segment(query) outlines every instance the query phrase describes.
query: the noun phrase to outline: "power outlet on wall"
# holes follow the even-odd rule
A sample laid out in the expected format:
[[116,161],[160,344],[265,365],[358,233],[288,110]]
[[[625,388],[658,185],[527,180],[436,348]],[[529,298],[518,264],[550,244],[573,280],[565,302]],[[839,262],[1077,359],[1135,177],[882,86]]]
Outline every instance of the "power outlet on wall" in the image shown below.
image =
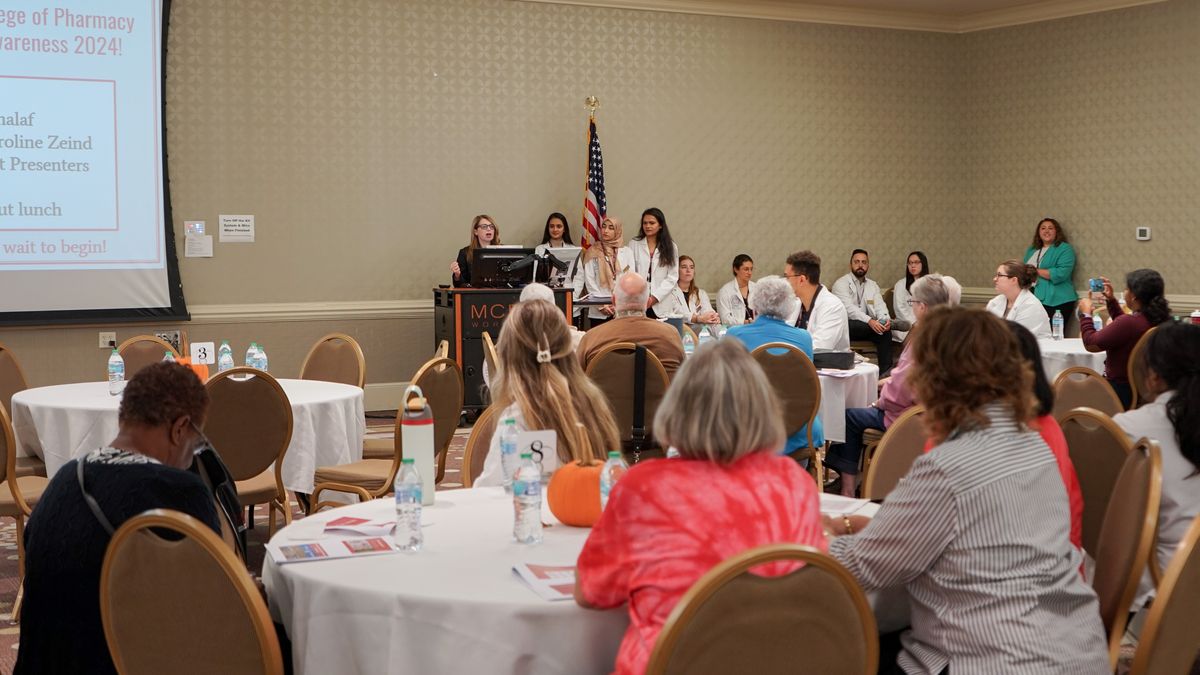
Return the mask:
[[181,345],[181,334],[179,330],[169,331],[163,331],[155,331],[154,335],[171,344],[174,349],[179,353],[182,354]]
[[111,349],[116,347],[116,332],[99,332],[98,345],[100,349]]

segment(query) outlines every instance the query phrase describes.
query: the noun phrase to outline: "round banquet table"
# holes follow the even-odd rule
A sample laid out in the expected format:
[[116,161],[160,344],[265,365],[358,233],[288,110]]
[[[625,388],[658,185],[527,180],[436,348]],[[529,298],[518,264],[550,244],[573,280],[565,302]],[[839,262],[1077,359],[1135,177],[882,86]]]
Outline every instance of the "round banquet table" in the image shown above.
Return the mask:
[[[108,382],[90,382],[33,388],[16,393],[12,399],[12,420],[19,454],[41,457],[46,462],[48,475],[53,476],[62,465],[112,441],[118,430],[118,409],[121,397],[108,394]],[[293,412],[293,434],[283,463],[282,476],[285,488],[311,494],[315,467],[348,463],[361,459],[365,424],[363,389],[339,383],[305,380],[279,379],[279,383],[287,395]]]
[[821,396],[820,414],[826,442],[845,442],[845,409],[850,408],[868,407],[878,399],[879,367],[871,362],[860,362],[851,370],[842,370],[822,369],[818,371],[822,391]]
[[[610,672],[629,620],[626,606],[607,610],[583,609],[570,600],[548,601],[535,594],[511,569],[520,562],[573,566],[590,530],[560,525],[543,506],[543,519],[554,524],[544,530],[545,542],[531,547],[512,542],[512,498],[497,487],[437,492],[434,506],[424,509],[424,548],[416,554],[399,553],[369,557],[276,565],[268,554],[264,561],[263,575],[273,619],[284,625],[292,642],[296,673],[449,673],[453,672],[599,674]],[[321,538],[325,521],[344,516],[393,520],[395,504],[388,498],[327,511],[299,520],[275,533],[272,544],[297,543]],[[890,594],[868,594],[883,629],[894,630],[907,625],[908,597],[902,590]],[[865,503],[858,512],[873,516],[878,505]],[[822,504],[845,499],[825,494]]]
[[1092,353],[1085,349],[1081,338],[1070,338],[1061,340],[1045,339],[1038,340],[1043,365],[1047,378],[1052,385],[1059,373],[1070,367],[1080,366],[1089,368],[1100,374],[1104,373],[1105,352]]

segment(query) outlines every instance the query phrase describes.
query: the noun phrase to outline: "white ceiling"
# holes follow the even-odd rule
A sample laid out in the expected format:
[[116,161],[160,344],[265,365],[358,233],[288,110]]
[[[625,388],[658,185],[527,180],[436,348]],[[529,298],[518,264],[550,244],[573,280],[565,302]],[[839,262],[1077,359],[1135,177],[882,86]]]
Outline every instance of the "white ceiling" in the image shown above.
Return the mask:
[[712,0],[517,0],[522,1],[581,5],[778,20],[959,33],[1037,22],[1158,2],[1165,0]]

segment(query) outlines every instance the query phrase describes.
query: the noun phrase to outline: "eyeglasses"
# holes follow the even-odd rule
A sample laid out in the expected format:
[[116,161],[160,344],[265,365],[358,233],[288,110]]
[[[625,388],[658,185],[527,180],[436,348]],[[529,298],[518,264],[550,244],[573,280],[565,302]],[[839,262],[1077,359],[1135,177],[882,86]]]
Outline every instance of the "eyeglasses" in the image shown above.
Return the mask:
[[1003,278],[1015,278],[1015,276],[1014,275],[1002,274],[995,274],[992,279]]
[[918,304],[927,304],[923,301],[922,301],[914,299],[909,299],[906,301],[908,305],[913,306],[917,305]]
[[477,229],[488,230],[495,230],[494,224],[488,223],[482,223],[476,226]]
[[787,278],[797,278],[805,275],[800,274],[788,274],[786,272],[783,276]]

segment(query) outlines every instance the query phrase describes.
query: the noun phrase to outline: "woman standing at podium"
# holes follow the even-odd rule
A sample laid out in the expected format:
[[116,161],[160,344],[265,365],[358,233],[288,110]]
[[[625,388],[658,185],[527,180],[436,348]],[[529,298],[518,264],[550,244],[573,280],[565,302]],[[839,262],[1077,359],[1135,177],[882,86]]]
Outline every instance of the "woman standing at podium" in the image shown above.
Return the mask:
[[482,214],[475,217],[472,222],[470,241],[469,245],[460,249],[456,261],[450,264],[453,287],[471,286],[471,272],[470,265],[473,253],[476,248],[481,248],[500,244],[500,233],[492,217]]
[[657,319],[653,307],[667,298],[677,286],[679,274],[679,263],[678,250],[671,237],[664,214],[660,209],[652,207],[644,211],[642,215],[640,231],[630,243],[636,272],[646,278],[650,288],[650,295],[647,306],[647,315]]
[[[582,274],[575,275],[574,286],[576,299],[603,300],[612,298],[614,281],[623,272],[633,265],[633,257],[629,248],[624,245],[622,223],[614,216],[606,216],[600,224],[600,240],[586,250],[582,257]],[[592,327],[612,318],[614,311],[610,304],[601,306],[591,306],[587,310]]]

